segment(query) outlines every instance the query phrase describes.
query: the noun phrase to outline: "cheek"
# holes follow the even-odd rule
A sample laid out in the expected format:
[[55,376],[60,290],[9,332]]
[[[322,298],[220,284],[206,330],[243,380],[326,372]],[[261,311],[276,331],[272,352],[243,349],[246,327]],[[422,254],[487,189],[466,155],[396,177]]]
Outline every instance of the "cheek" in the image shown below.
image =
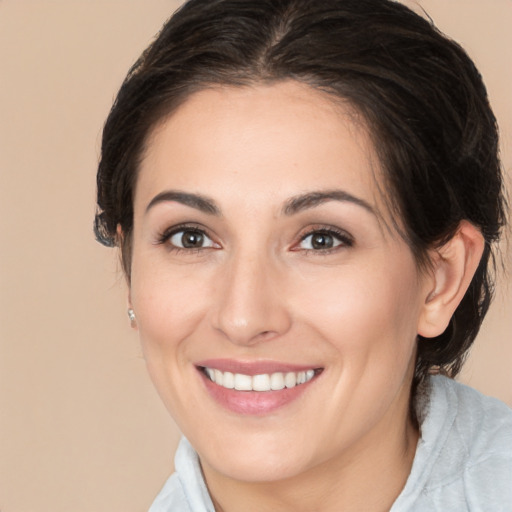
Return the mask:
[[381,367],[407,364],[414,349],[420,308],[420,292],[417,282],[417,273],[414,263],[406,259],[391,265],[373,265],[335,269],[327,275],[316,280],[315,285],[308,288],[314,292],[302,297],[301,309],[304,315],[304,320],[320,332],[333,348],[341,353],[341,360],[346,364],[363,366],[369,364],[377,364]]
[[142,268],[135,265],[131,285],[131,301],[137,317],[137,322],[142,351],[150,378],[168,410],[180,427],[185,429],[180,420],[188,417],[188,411],[197,398],[189,393],[189,384],[193,368],[190,364],[190,340],[204,318],[206,291],[200,284],[189,276],[180,278],[176,273],[169,273],[164,265],[156,269],[154,265]]
[[181,348],[182,342],[188,338],[196,328],[203,315],[208,291],[204,280],[198,279],[196,275],[183,272],[179,273],[157,268],[138,268],[134,265],[131,288],[131,301],[137,316],[137,323],[144,353],[149,364],[153,357],[169,356],[175,353],[175,357],[180,356],[175,352]]

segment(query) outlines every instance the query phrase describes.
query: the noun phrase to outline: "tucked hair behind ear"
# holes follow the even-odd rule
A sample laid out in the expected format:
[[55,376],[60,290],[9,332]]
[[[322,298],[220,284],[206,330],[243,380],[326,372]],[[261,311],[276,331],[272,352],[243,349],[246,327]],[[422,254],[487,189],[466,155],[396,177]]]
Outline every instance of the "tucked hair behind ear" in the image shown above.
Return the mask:
[[[451,238],[464,218],[480,229],[487,243],[477,271],[446,332],[434,339],[419,339],[415,386],[436,366],[453,375],[457,373],[489,307],[493,289],[492,278],[493,246],[505,221],[505,206],[498,150],[497,128],[482,79],[470,58],[459,45],[442,35],[433,25],[394,0],[190,0],[179,9],[131,69],[118,94],[104,128],[101,157],[97,176],[98,210],[95,222],[96,237],[108,246],[122,243],[124,271],[130,276],[130,244],[133,222],[133,195],[144,144],[153,127],[197,90],[213,86],[243,86],[287,80],[297,80],[352,105],[361,115],[370,132],[383,167],[385,196],[404,237],[420,265],[427,265],[427,250]],[[122,241],[116,236],[118,225],[123,233]]]

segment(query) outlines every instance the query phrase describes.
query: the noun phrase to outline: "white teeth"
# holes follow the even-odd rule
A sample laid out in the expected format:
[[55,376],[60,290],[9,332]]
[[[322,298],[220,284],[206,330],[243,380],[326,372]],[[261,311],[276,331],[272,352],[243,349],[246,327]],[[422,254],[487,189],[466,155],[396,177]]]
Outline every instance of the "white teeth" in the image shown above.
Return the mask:
[[261,375],[256,375],[252,377],[252,390],[257,391],[269,391],[271,388],[271,377],[267,374],[263,374]]
[[284,388],[285,386],[284,377],[282,373],[275,373],[271,375],[270,380],[270,385],[272,390],[280,390]]
[[227,372],[223,372],[217,369],[208,368],[204,368],[205,372],[209,379],[219,385],[229,389],[235,389],[241,391],[258,391],[262,392],[274,390],[281,390],[285,388],[291,388],[309,381],[315,376],[315,372],[312,368],[306,371],[282,373],[278,372],[270,374],[262,374],[251,376],[243,374]]
[[297,378],[295,373],[293,372],[289,372],[285,375],[284,382],[285,380],[285,385],[287,388],[291,388],[296,386],[297,384]]
[[219,370],[215,369],[214,372],[214,379],[216,383],[219,383],[219,385],[223,385],[223,373]]
[[[234,377],[234,389],[242,391],[251,391],[252,389],[252,377],[247,375],[239,374],[235,374]],[[222,381],[218,384],[222,386]],[[217,380],[214,381],[217,383]]]
[[234,389],[235,385],[234,374],[230,372],[225,372],[224,371],[222,384],[224,388],[230,389]]

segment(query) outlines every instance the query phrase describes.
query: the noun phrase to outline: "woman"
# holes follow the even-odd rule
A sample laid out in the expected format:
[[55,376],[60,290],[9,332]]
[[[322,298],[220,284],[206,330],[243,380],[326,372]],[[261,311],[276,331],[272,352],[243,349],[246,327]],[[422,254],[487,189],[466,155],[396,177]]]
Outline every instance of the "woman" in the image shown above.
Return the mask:
[[98,177],[97,236],[107,245],[119,245],[129,286],[130,320],[138,330],[151,379],[185,437],[176,455],[176,469],[150,510],[157,511],[509,510],[512,506],[512,414],[505,406],[441,375],[456,376],[491,301],[493,248],[506,221],[496,126],[480,76],[463,50],[405,7],[389,0],[190,0],[167,23],[160,34],[129,72],[105,125]]

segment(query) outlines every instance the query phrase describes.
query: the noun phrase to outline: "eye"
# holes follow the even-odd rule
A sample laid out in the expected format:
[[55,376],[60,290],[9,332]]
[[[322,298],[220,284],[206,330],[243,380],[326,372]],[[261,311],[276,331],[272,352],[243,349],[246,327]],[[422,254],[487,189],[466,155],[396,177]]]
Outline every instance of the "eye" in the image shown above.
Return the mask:
[[301,239],[298,248],[304,250],[324,251],[334,249],[340,246],[349,246],[353,245],[352,239],[347,234],[331,230],[316,230],[309,233]]
[[181,229],[172,233],[168,238],[168,240],[173,247],[184,249],[199,249],[212,247],[216,247],[213,241],[202,231],[195,229]]

